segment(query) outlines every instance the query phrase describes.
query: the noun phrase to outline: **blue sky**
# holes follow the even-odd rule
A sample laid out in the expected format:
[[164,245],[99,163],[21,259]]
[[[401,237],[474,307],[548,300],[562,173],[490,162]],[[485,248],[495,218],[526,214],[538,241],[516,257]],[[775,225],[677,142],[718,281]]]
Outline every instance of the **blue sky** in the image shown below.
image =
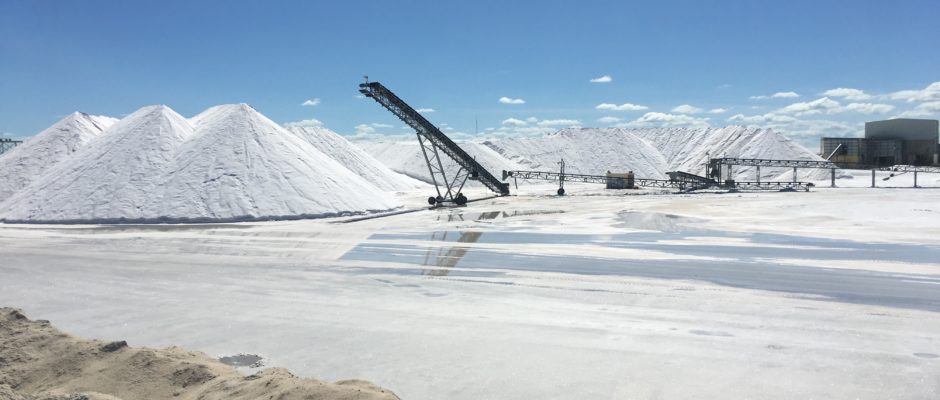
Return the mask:
[[[567,126],[716,126],[743,124],[774,127],[812,146],[820,135],[861,135],[863,121],[900,116],[938,118],[940,112],[940,75],[940,1],[663,1],[638,3],[577,1],[510,2],[504,1],[157,1],[0,1],[0,133],[25,137],[36,133],[74,110],[120,117],[148,104],[166,104],[188,117],[216,104],[246,102],[277,122],[319,123],[346,135],[404,134],[402,124],[373,101],[355,97],[363,74],[382,82],[415,107],[434,109],[425,115],[457,136],[474,135],[476,120],[482,135],[532,134]],[[501,103],[503,96],[522,104]],[[610,82],[589,82],[608,75]]]

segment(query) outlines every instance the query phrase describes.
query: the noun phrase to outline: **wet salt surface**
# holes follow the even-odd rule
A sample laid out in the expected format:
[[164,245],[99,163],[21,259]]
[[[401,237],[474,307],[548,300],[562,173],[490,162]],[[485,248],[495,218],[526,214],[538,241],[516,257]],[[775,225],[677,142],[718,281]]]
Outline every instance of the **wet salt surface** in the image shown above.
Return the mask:
[[[930,276],[774,263],[767,259],[855,260],[861,263],[879,262],[930,263],[940,259],[940,247],[923,245],[870,243],[831,239],[758,233],[733,233],[685,226],[686,221],[663,214],[648,215],[628,215],[623,224],[636,226],[637,220],[648,229],[663,229],[659,231],[646,231],[609,235],[562,234],[523,232],[440,231],[427,233],[375,234],[343,255],[344,260],[403,263],[421,266],[413,269],[390,269],[396,274],[411,274],[463,276],[479,276],[482,268],[489,274],[507,274],[513,271],[547,272],[592,275],[628,276],[661,279],[694,280],[735,287],[822,296],[834,301],[940,311],[940,280]],[[532,245],[557,245],[589,244],[603,247],[658,251],[687,259],[631,259],[569,255],[527,254]],[[734,238],[743,244],[685,244],[696,238]],[[472,244],[520,245],[519,251],[475,248]],[[436,243],[453,243],[453,246],[380,243],[391,240]],[[724,260],[691,259],[687,257],[710,257]],[[668,243],[686,241],[681,244]]]
[[253,354],[236,354],[236,355],[220,357],[218,360],[224,364],[231,366],[238,367],[260,368],[260,367],[264,366],[264,359],[260,356]]

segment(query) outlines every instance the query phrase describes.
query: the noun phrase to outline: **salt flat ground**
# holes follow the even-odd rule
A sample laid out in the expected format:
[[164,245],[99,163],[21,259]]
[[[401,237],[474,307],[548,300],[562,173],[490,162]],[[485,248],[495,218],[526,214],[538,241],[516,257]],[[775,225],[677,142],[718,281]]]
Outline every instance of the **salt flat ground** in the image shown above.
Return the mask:
[[[808,193],[711,193],[676,195],[597,190],[595,186],[568,185],[570,196],[556,198],[553,186],[520,185],[520,195],[474,202],[460,209],[430,210],[345,224],[334,219],[241,224],[129,226],[0,225],[0,304],[22,308],[33,318],[49,319],[67,333],[104,339],[125,339],[134,346],[181,346],[219,356],[250,352],[263,355],[268,366],[283,366],[300,375],[328,379],[363,378],[392,389],[405,399],[676,399],[709,398],[742,399],[933,399],[940,393],[940,189],[864,188],[864,176],[840,180],[838,189],[819,187]],[[400,195],[413,206],[421,205],[423,192]],[[908,186],[900,177],[878,185]]]

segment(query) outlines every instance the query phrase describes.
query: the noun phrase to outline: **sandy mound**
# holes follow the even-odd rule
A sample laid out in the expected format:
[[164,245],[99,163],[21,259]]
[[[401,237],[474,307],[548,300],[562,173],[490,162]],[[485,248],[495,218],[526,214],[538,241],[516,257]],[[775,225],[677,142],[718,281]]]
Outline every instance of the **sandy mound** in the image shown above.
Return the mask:
[[52,399],[264,399],[399,399],[393,393],[365,381],[349,380],[333,383],[295,377],[284,369],[271,368],[247,377],[204,354],[173,347],[159,350],[129,347],[123,342],[106,342],[76,338],[60,332],[45,321],[31,321],[18,311],[10,308],[0,308],[0,398],[17,400]]

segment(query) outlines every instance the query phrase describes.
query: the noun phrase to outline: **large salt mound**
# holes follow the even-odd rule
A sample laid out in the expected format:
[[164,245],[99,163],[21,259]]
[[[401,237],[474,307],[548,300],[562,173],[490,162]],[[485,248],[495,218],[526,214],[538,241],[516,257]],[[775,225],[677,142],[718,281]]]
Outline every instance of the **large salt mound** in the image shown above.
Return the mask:
[[[513,138],[488,141],[484,143],[507,158],[534,169],[552,171],[557,170],[558,159],[565,158],[567,171],[574,173],[602,174],[609,170],[616,171],[632,170],[641,178],[664,178],[666,172],[679,170],[696,174],[704,174],[706,161],[711,157],[818,160],[822,159],[784,136],[769,129],[730,126],[721,128],[574,128],[535,138]],[[762,168],[762,179],[791,179],[792,173],[788,169]],[[824,179],[829,172],[825,170],[802,169],[799,178],[807,180]],[[751,167],[734,167],[737,180],[754,180],[754,173]]]
[[[416,137],[415,139],[407,141],[361,141],[356,144],[394,171],[427,183],[433,183],[426,162]],[[498,177],[502,170],[516,170],[523,169],[521,165],[504,157],[487,146],[480,143],[468,141],[460,141],[456,143],[489,171]],[[456,171],[456,164],[442,153],[441,158],[447,171]],[[472,186],[481,185],[475,181],[468,181],[467,185]]]
[[149,222],[172,221],[224,221],[321,216],[389,209],[399,206],[394,199],[320,152],[311,145],[244,105],[217,106],[194,118],[195,126],[166,106],[147,106],[118,122],[79,152],[48,171],[40,178],[0,205],[0,215],[8,222]]
[[27,186],[49,169],[67,158],[97,137],[104,130],[113,124],[118,119],[102,116],[96,116],[75,112],[65,117],[50,127],[27,140],[23,144],[0,156],[0,202],[8,198],[17,191]]
[[[679,170],[703,175],[708,158],[720,157],[823,161],[822,158],[785,136],[770,129],[738,126],[729,126],[720,128],[654,128],[628,129],[624,131],[648,141],[660,151],[668,162],[670,170]],[[792,176],[792,172],[786,169],[764,167],[762,171],[762,179],[780,179],[785,175],[789,180]],[[800,173],[802,179],[812,180],[825,178],[829,174],[828,170],[802,169]],[[753,167],[734,167],[738,180],[751,180],[755,179]]]
[[319,150],[377,187],[386,191],[398,191],[415,189],[425,186],[423,183],[400,173],[393,171],[370,154],[336,133],[323,127],[303,126],[288,126],[287,129],[307,141]]
[[187,120],[166,106],[147,106],[119,121],[81,151],[51,169],[29,186],[19,191],[2,204],[0,211],[6,220],[28,221],[131,220],[159,218],[161,213],[149,206],[159,191],[164,172],[171,165],[175,151],[194,132]]
[[642,139],[628,132],[617,129],[606,129],[575,128],[562,130],[545,136],[533,138],[526,137],[487,141],[483,143],[504,157],[517,162],[529,170],[555,171],[559,169],[559,161],[564,157],[566,164],[566,172],[573,173],[602,175],[608,171],[634,171],[637,176],[654,179],[666,178],[664,173],[668,170],[667,162],[658,150]]
[[235,220],[274,219],[322,216],[393,209],[401,206],[396,200],[317,149],[306,141],[291,133],[245,104],[213,107],[194,118],[196,134],[180,148],[175,158],[175,167],[164,184],[164,217],[184,219]]

